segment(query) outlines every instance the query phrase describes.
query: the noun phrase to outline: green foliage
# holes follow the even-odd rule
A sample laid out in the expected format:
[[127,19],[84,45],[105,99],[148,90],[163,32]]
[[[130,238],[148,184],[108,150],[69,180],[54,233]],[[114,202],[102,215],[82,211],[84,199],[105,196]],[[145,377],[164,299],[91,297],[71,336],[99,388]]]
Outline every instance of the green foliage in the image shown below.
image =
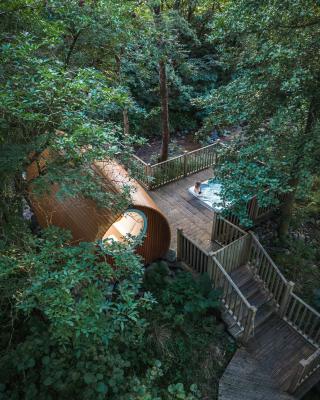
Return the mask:
[[[235,198],[241,200],[246,195],[252,193],[252,187],[256,186],[261,203],[275,202],[275,197],[269,199],[262,195],[267,183],[271,185],[272,191],[277,190],[294,192],[310,181],[310,176],[319,169],[319,100],[320,96],[319,61],[314,55],[319,52],[319,44],[316,39],[319,34],[319,5],[312,0],[280,1],[231,1],[223,2],[223,6],[213,22],[211,37],[212,43],[219,48],[220,63],[230,77],[222,85],[200,99],[197,104],[205,107],[208,114],[205,130],[216,128],[224,129],[237,124],[243,126],[242,139],[234,148],[240,152],[237,157],[234,153],[225,155],[224,160],[227,164],[222,167],[220,177]],[[260,168],[255,170],[257,174],[252,171],[253,163],[258,160],[264,161]],[[284,217],[289,218],[293,204],[289,204]]]
[[[1,4],[0,133],[0,320],[3,331],[0,337],[0,397],[7,399],[65,399],[192,400],[205,396],[212,398],[216,396],[218,379],[233,348],[218,320],[219,294],[213,290],[207,277],[195,280],[190,274],[180,273],[174,278],[164,262],[149,267],[142,287],[143,269],[139,260],[129,248],[115,246],[113,263],[100,245],[86,243],[70,247],[70,235],[53,228],[36,236],[30,235],[28,224],[21,219],[23,200],[27,192],[27,183],[21,176],[32,159],[48,147],[53,157],[47,164],[46,172],[32,186],[39,194],[44,193],[53,181],[59,184],[58,198],[84,196],[92,198],[100,205],[121,209],[130,203],[129,188],[122,197],[106,191],[102,181],[91,170],[92,161],[117,158],[126,164],[132,153],[132,145],[141,143],[141,136],[158,135],[160,118],[158,79],[158,60],[164,58],[167,66],[171,131],[189,132],[199,128],[204,117],[211,116],[212,110],[192,101],[194,97],[205,96],[230,77],[230,68],[224,70],[226,63],[217,59],[217,44],[207,41],[214,17],[221,25],[220,5],[206,0],[194,2],[162,1],[162,19],[160,24],[154,19],[153,8],[159,1],[138,2],[105,0],[63,1],[15,0]],[[122,135],[123,110],[128,111],[131,135]],[[294,88],[304,76],[301,72],[283,88]],[[291,121],[292,114],[284,118],[284,112],[277,120]],[[304,114],[305,103],[301,102],[301,111],[297,118]],[[248,107],[243,110],[242,121],[248,112]],[[222,2],[222,12],[228,2]],[[253,166],[249,176],[255,175]]]
[[166,360],[163,367],[151,351],[146,359],[145,344],[151,310],[155,302],[149,292],[141,293],[143,269],[138,258],[128,249],[123,247],[115,252],[112,264],[104,250],[92,243],[83,243],[75,247],[67,245],[70,235],[55,228],[51,228],[37,238],[26,235],[24,248],[12,247],[3,253],[0,260],[1,270],[0,280],[1,298],[1,324],[4,329],[1,338],[1,366],[2,398],[13,399],[46,399],[55,398],[104,399],[106,395],[111,399],[185,399],[192,400],[199,397],[194,386],[188,392],[178,381],[171,384],[163,379]]
[[148,344],[147,351],[163,362],[164,372],[162,381],[184,382],[186,386],[196,383],[202,395],[213,399],[217,394],[219,376],[223,370],[226,362],[234,350],[234,344],[226,337],[223,326],[218,323],[216,318],[219,314],[219,293],[213,289],[209,277],[204,275],[196,279],[188,272],[178,272],[175,277],[169,274],[167,263],[161,262],[152,265],[146,273],[144,280],[144,287],[153,293],[157,301],[148,318],[149,323],[148,330]]

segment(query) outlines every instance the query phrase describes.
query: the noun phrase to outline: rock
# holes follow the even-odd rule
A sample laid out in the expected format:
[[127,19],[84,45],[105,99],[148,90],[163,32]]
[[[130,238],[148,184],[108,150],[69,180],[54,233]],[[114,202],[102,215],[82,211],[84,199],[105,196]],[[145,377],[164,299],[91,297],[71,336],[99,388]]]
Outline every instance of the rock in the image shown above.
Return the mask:
[[171,263],[174,263],[176,260],[176,251],[172,249],[169,249],[164,258],[167,261]]

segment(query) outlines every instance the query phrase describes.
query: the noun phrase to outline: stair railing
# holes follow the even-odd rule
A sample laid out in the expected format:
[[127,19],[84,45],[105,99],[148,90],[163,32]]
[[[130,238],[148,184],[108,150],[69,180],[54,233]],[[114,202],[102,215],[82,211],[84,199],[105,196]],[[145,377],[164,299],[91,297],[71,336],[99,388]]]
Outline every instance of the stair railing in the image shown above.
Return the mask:
[[306,359],[301,359],[297,367],[296,372],[292,380],[288,391],[291,393],[294,393],[296,389],[306,381],[316,370],[320,368],[320,349],[318,349]]
[[293,283],[288,281],[283,275],[279,269],[261,244],[254,234],[250,231],[251,238],[251,242],[249,246],[249,252],[248,259],[249,265],[252,269],[255,275],[263,284],[265,288],[272,296],[281,313],[287,308],[289,299],[289,292],[291,292],[293,288]]
[[288,304],[286,311],[283,316],[284,320],[286,321],[298,332],[307,340],[312,344],[318,348],[320,347],[320,313],[318,312],[312,307],[306,303],[298,296],[294,293],[291,293],[289,297]]
[[212,223],[212,227],[211,240],[214,241],[223,246],[227,245],[232,242],[241,237],[247,235],[247,232],[242,229],[223,217],[214,211]]
[[213,254],[209,264],[208,273],[215,288],[220,289],[222,294],[221,296],[221,300],[225,308],[243,331],[241,339],[245,344],[254,333],[254,323],[257,310],[256,307],[252,306],[245,297],[229,275],[219,261]]
[[254,234],[251,231],[250,233],[252,239],[249,251],[249,265],[253,270],[256,276],[263,284],[265,288],[271,295],[278,308],[279,316],[287,322],[300,334],[313,345],[320,347],[320,313],[303,301],[300,297],[293,293],[294,283],[286,279],[261,244]]
[[193,241],[185,235],[181,229],[177,229],[177,259],[184,262],[199,273],[208,273],[211,281],[214,287],[221,290],[221,300],[226,310],[231,316],[240,328],[242,332],[241,340],[246,343],[254,331],[254,322],[257,309],[251,305],[229,275],[216,256],[218,252],[214,252],[208,253],[205,251]]

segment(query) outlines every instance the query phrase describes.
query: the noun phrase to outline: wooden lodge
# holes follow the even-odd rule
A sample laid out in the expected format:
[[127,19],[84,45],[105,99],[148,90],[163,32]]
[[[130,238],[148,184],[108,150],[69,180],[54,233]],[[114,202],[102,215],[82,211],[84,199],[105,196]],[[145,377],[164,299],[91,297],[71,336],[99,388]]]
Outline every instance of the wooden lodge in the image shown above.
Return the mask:
[[160,258],[165,255],[169,248],[171,236],[169,223],[153,200],[137,181],[131,179],[125,169],[113,161],[97,162],[92,166],[93,170],[102,177],[106,185],[106,190],[119,194],[129,184],[131,188],[131,203],[129,207],[117,211],[113,208],[100,208],[93,200],[83,197],[69,197],[61,201],[56,195],[59,190],[59,186],[53,183],[48,194],[40,197],[32,192],[32,180],[39,176],[41,168],[45,165],[48,152],[46,151],[36,160],[31,163],[27,171],[27,178],[29,182],[29,191],[31,203],[40,227],[46,227],[54,225],[71,231],[74,243],[83,242],[90,242],[102,240],[107,245],[108,240],[125,241],[127,236],[139,238],[143,242],[137,246],[136,251],[143,259],[146,264]]

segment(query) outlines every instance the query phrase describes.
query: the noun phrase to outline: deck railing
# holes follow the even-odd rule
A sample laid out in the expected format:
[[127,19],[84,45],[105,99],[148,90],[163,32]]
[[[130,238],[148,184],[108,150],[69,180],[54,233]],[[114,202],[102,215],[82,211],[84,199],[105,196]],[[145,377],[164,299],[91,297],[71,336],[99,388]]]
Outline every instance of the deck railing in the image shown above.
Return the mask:
[[214,165],[217,160],[217,152],[219,141],[217,142],[201,148],[183,154],[165,161],[154,164],[148,164],[135,155],[132,162],[128,167],[134,170],[133,174],[147,190],[156,188],[171,182],[207,168]]
[[245,343],[253,332],[256,308],[250,304],[224,268],[216,256],[220,251],[208,253],[205,251],[193,241],[185,235],[181,229],[177,229],[177,258],[185,263],[200,274],[208,273],[214,287],[221,290],[221,300],[227,312],[231,315],[242,331],[242,341]]
[[223,247],[219,250],[215,252],[215,256],[217,260],[221,263],[228,274],[232,273],[236,269],[241,266],[246,264],[248,260],[248,254],[249,246],[251,242],[251,237],[249,232]]
[[226,245],[248,234],[243,230],[226,219],[219,214],[215,212],[213,215],[212,228],[211,241],[215,241],[221,245]]
[[294,377],[289,388],[289,393],[294,393],[296,389],[306,381],[314,372],[320,368],[320,349],[318,349],[306,359],[301,359],[297,367],[295,376]]
[[251,242],[249,252],[249,266],[252,268],[255,275],[264,285],[265,289],[271,294],[274,301],[277,306],[280,317],[284,318],[293,328],[303,336],[312,344],[318,347],[320,346],[320,314],[313,308],[303,301],[300,297],[293,293],[294,283],[286,279],[253,233],[250,232],[251,238]]
[[282,303],[286,292],[291,285],[283,275],[264,248],[253,233],[250,233],[251,237],[251,242],[249,248],[249,255],[248,259],[249,265],[252,268],[255,275],[263,284],[265,288],[273,297],[273,299],[277,305],[277,306],[281,308],[282,313],[285,307]]
[[290,325],[310,342],[318,348],[320,347],[320,314],[314,309],[302,300],[300,297],[293,293],[291,293],[288,302],[288,306],[285,313],[283,317]]
[[245,297],[229,275],[216,257],[212,255],[213,264],[209,263],[208,273],[215,288],[220,289],[222,293],[221,300],[225,308],[237,323],[242,331],[242,341],[246,343],[252,334],[253,334],[255,317],[257,311],[256,307],[252,306]]
[[219,215],[215,214],[213,219],[212,238],[219,242],[223,247],[215,252],[208,253],[184,234],[182,230],[177,230],[177,258],[183,261],[199,273],[208,273],[214,287],[221,290],[221,300],[226,310],[232,317],[242,331],[242,341],[246,342],[253,335],[255,318],[257,309],[248,301],[229,274],[242,265],[247,264],[252,270],[256,278],[261,282],[273,301],[278,314],[301,335],[314,346],[316,352],[307,359],[298,361],[296,375],[291,383],[290,391],[294,391],[320,367],[320,313],[304,302],[300,297],[293,293],[294,283],[287,280],[256,237],[252,232],[245,232]]
[[192,269],[201,274],[208,272],[208,261],[210,257],[209,253],[202,249],[193,241],[184,234],[182,229],[177,229],[177,259],[182,261],[189,265]]

